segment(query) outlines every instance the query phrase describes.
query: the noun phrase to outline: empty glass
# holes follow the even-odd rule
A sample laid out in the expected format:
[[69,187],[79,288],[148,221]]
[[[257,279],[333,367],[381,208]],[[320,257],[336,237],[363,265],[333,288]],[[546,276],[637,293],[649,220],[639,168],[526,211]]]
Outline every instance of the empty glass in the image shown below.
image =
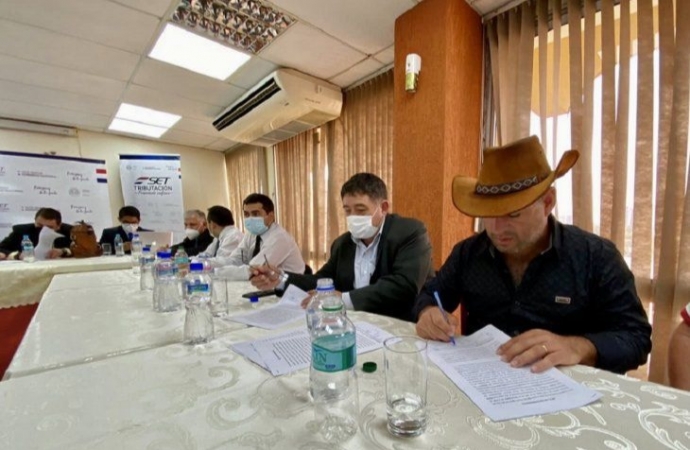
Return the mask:
[[212,295],[210,308],[211,312],[214,317],[222,317],[228,314],[229,310],[228,294],[227,289],[227,281],[224,279],[220,279],[212,275]]
[[112,253],[112,249],[111,244],[107,243],[106,243],[101,244],[101,245],[103,252],[103,256],[110,256]]

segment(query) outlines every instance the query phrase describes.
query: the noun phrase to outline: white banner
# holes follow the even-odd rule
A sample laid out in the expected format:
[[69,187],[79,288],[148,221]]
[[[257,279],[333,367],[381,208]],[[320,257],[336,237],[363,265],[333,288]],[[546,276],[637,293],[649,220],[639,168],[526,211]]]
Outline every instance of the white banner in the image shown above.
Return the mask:
[[43,207],[50,207],[61,211],[63,222],[71,224],[81,219],[93,225],[98,237],[103,228],[111,225],[110,203],[107,180],[107,173],[104,160],[75,158],[4,151],[0,151],[0,240],[10,233],[12,225],[33,222],[36,212]]
[[184,208],[183,204],[180,159],[179,155],[142,155],[120,154],[120,173],[125,204],[137,207],[141,213],[141,227],[157,231],[184,231],[183,218]]

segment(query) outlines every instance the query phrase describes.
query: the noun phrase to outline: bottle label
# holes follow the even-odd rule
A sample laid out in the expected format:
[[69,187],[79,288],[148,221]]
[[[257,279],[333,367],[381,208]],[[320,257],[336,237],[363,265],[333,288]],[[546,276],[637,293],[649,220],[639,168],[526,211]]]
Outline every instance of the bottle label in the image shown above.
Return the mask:
[[191,283],[187,285],[187,292],[188,294],[197,293],[206,293],[210,292],[210,289],[209,284],[205,283],[201,283],[191,284]]
[[356,350],[355,337],[354,333],[348,333],[344,335],[336,335],[324,336],[316,339],[312,344],[312,367],[317,370],[323,372],[336,372],[352,368],[356,363]]

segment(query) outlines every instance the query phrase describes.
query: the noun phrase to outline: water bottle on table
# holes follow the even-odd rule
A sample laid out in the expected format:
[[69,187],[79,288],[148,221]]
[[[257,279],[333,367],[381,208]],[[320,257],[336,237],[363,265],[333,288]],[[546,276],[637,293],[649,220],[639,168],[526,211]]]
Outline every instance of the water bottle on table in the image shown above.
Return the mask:
[[189,273],[184,279],[185,290],[185,304],[186,312],[184,326],[184,332],[183,343],[190,345],[202,344],[213,340],[214,336],[214,331],[213,320],[210,305],[212,293],[212,281],[210,276],[204,272],[204,268],[202,263],[191,263]]
[[317,282],[316,294],[312,297],[306,308],[306,317],[308,330],[312,330],[314,321],[316,317],[316,313],[320,312],[323,303],[332,297],[339,298],[335,292],[333,280],[329,278],[318,279]]
[[155,260],[154,255],[150,251],[149,247],[144,247],[140,259],[140,290],[154,290],[154,277],[153,272]]
[[189,257],[184,248],[180,246],[175,254],[174,260],[178,271],[178,275],[181,279],[185,278],[189,271],[190,264]]
[[132,237],[131,244],[131,253],[132,261],[133,273],[137,274],[140,270],[140,263],[141,265],[140,259],[142,255],[143,245],[141,241],[140,237],[138,233],[134,233]]
[[21,244],[22,251],[21,256],[23,261],[28,262],[33,262],[35,259],[34,248],[33,244],[28,235],[24,235]]
[[153,309],[158,312],[168,312],[180,309],[181,305],[181,291],[180,287],[181,281],[177,275],[177,268],[172,259],[169,251],[159,251],[157,254],[157,259],[154,265],[154,281],[153,304]]
[[354,325],[345,314],[344,304],[338,296],[333,295],[323,300],[320,310],[315,311],[311,329],[312,357],[310,372],[310,392],[313,400],[315,417],[322,435],[326,441],[334,443],[342,442],[352,437],[357,432],[359,413],[358,390],[356,371],[356,333]]
[[114,243],[115,251],[116,256],[124,256],[125,252],[124,251],[124,243],[122,237],[118,234],[117,234],[114,239]]

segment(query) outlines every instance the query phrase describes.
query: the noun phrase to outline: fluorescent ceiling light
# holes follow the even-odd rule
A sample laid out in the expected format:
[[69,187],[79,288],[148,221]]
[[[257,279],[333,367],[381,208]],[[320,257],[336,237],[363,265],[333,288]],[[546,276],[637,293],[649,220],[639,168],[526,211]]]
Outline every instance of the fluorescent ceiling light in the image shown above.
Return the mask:
[[248,60],[250,56],[182,29],[172,24],[167,24],[151,52],[149,56],[155,59],[187,69],[220,80],[226,79]]
[[145,124],[168,128],[172,127],[176,122],[180,120],[181,116],[143,107],[125,103],[122,103],[116,114],[117,118],[138,122]]
[[154,138],[159,138],[169,129],[132,121],[115,118],[109,126],[109,130],[117,131],[140,135],[146,136]]

